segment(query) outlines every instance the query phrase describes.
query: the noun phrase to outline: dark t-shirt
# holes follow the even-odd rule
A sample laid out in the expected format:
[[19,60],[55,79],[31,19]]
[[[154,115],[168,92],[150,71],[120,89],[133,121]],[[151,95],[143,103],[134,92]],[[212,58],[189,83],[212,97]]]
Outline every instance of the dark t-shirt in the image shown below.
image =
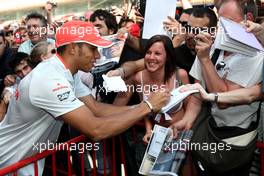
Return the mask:
[[187,71],[187,72],[189,76],[190,83],[194,83],[194,78],[189,75],[189,71],[190,71],[195,59],[196,54],[192,54],[191,50],[185,45],[187,44],[184,44],[176,48],[174,48],[175,58],[176,56],[176,62],[177,66]]
[[136,51],[132,48],[129,45],[125,44],[123,50],[123,51],[120,57],[119,66],[123,64],[125,62],[129,61],[133,61],[143,58],[143,55],[140,53]]
[[192,54],[190,49],[185,45],[187,44],[184,44],[176,48],[174,48],[174,50],[176,58],[176,64],[181,68],[185,70],[189,73],[189,70],[190,72],[192,66],[195,59],[195,55]]
[[4,87],[4,79],[6,75],[11,74],[12,74],[12,70],[9,66],[9,62],[10,62],[13,56],[13,52],[10,48],[6,48],[4,52],[2,57],[0,59],[0,93],[1,95]]

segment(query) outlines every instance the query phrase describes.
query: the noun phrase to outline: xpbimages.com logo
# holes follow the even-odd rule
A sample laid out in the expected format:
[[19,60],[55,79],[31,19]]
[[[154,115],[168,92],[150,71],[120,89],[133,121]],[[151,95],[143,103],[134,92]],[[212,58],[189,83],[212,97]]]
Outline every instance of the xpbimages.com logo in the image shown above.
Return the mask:
[[84,153],[86,151],[96,150],[95,151],[99,150],[99,143],[81,143],[83,142],[77,143],[70,143],[72,144],[64,143],[54,143],[48,140],[48,142],[46,143],[34,143],[33,146],[33,151],[38,151],[40,154],[42,151],[49,150],[61,150],[78,151],[80,153]]
[[[154,85],[126,85],[127,89],[127,92],[132,93],[136,93],[134,92],[141,93],[147,96],[151,94],[152,91],[154,93],[159,91],[161,92],[165,92],[166,90],[166,85],[158,85],[152,84]],[[98,92],[107,94],[109,91],[105,89],[105,87],[101,85],[99,85],[98,88]]]
[[200,150],[207,151],[211,153],[215,153],[218,151],[229,151],[232,149],[230,144],[221,142],[219,143],[205,143],[207,142],[200,143],[190,142],[183,140],[178,140],[180,141],[172,142],[165,142],[163,146],[163,151],[172,152],[172,153],[176,151],[196,151]]
[[55,28],[52,26],[48,24],[47,27],[31,27],[31,31],[30,33],[34,34],[38,34],[40,37],[48,35],[54,35],[57,33],[67,35],[77,35],[81,37],[83,37],[86,35],[88,35],[93,34],[98,36],[100,35],[97,29],[91,26],[83,27],[80,26],[76,27],[77,26],[66,27],[60,26],[62,27]]
[[170,36],[174,36],[189,35],[195,36],[199,34],[211,34],[209,35],[213,38],[216,38],[218,34],[219,35],[224,34],[229,35],[234,32],[230,26],[226,26],[224,27],[221,25],[220,25],[216,27],[193,27],[189,25],[185,25],[187,26],[169,27],[164,27],[164,29]]
[[[46,27],[33,27],[31,28],[31,32],[35,34],[39,34],[41,36],[50,35],[54,35],[57,33],[78,35],[82,37],[85,35],[91,34],[100,35],[97,29],[91,26],[83,27],[77,27],[73,26],[69,28],[65,27],[65,29],[63,26],[56,28],[48,24]],[[224,30],[222,26],[214,27],[194,27],[187,25],[186,26],[170,27],[163,26],[164,30],[167,31],[170,35],[174,36],[186,34],[191,34],[196,35],[202,33],[208,33],[214,38],[215,38],[217,33],[225,33],[231,30]],[[225,27],[229,29],[229,26]]]

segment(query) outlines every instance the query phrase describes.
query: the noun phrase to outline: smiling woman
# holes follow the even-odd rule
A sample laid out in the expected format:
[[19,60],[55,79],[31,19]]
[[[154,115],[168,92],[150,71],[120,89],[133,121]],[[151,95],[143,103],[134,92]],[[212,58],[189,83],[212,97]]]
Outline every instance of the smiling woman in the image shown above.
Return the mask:
[[[177,67],[176,63],[176,59],[174,55],[173,45],[171,40],[167,36],[163,35],[156,35],[149,39],[144,51],[145,55],[144,59],[145,69],[136,73],[136,74],[130,77],[127,82],[128,85],[133,85],[137,89],[130,89],[128,92],[118,94],[113,104],[122,105],[126,104],[129,100],[133,93],[130,90],[136,90],[139,94],[141,100],[147,100],[149,96],[158,91],[172,90],[179,86],[182,83],[186,84],[189,82],[188,77],[186,71]],[[184,103],[180,103],[177,109],[169,114],[173,119],[170,121],[163,118],[158,122],[159,124],[167,127],[178,121],[182,120],[188,103],[188,98]],[[145,118],[146,133],[143,139],[144,142],[147,143],[151,134],[153,123],[149,119]]]

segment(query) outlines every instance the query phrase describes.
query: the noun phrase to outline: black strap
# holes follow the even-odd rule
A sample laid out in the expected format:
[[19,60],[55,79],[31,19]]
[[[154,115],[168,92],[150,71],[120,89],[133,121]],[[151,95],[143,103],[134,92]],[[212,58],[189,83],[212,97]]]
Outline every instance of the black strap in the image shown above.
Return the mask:
[[[214,65],[215,65],[219,57],[221,50],[219,49],[215,49],[213,54],[211,60],[213,64]],[[208,89],[206,88],[207,93],[208,91]]]
[[258,126],[259,123],[261,110],[261,106],[262,102],[261,100],[259,103],[259,106],[257,112],[257,122],[256,120]]
[[179,76],[179,71],[180,67],[176,67],[175,75],[176,75],[177,85],[179,88],[182,84],[183,86],[183,84]]
[[211,60],[213,64],[214,65],[215,65],[217,61],[221,51],[220,49],[215,49],[213,54]]

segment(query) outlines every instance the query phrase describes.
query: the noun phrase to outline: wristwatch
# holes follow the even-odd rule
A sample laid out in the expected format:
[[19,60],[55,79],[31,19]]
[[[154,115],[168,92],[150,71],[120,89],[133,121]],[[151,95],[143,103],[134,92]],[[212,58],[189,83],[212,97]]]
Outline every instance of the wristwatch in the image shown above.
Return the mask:
[[217,92],[212,94],[214,94],[214,101],[212,102],[217,103],[218,101],[218,93]]

